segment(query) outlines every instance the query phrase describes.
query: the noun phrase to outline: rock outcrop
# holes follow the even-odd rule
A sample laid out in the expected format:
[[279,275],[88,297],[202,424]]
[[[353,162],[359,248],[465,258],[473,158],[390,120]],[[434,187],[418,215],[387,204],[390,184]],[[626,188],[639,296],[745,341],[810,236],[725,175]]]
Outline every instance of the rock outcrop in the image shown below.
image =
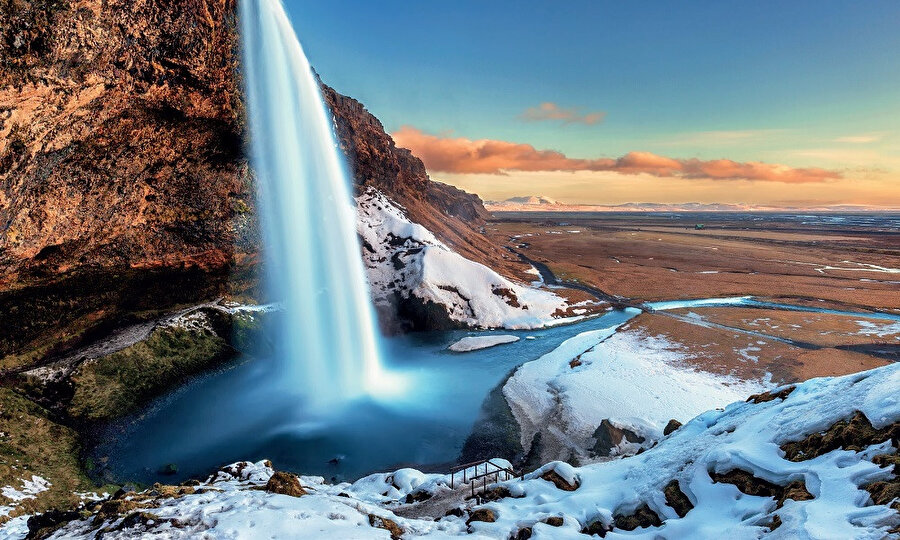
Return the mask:
[[[11,308],[0,311],[0,370],[21,368],[75,346],[128,319],[225,294],[255,293],[259,243],[254,211],[252,176],[243,151],[246,132],[237,67],[236,0],[74,0],[7,0],[0,3],[0,185],[0,303]],[[377,120],[358,102],[322,86],[360,191],[373,186],[404,207],[412,220],[425,226],[450,248],[509,276],[517,272],[517,263],[480,233],[486,213],[478,197],[430,180],[420,160],[396,145]]]
[[25,357],[7,361],[5,367],[16,367],[68,347],[119,322],[130,313],[164,309],[223,293],[229,268],[254,255],[253,240],[241,244],[242,218],[252,213],[251,179],[242,153],[242,106],[234,69],[237,58],[235,1],[187,0],[166,3],[155,0],[12,0],[0,3],[4,24],[0,32],[0,291],[0,303],[8,307],[1,315],[0,357],[30,351]]

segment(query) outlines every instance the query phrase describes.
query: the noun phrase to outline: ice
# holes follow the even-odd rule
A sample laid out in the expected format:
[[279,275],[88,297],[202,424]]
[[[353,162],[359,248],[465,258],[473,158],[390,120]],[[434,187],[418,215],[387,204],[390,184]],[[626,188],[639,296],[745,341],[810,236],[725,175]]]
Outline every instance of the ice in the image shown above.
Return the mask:
[[503,344],[511,343],[519,341],[519,337],[511,335],[491,335],[489,336],[470,336],[462,338],[448,347],[449,350],[456,352],[468,352],[492,347]]
[[679,309],[684,308],[722,305],[737,306],[745,304],[753,298],[750,296],[744,296],[740,297],[708,298],[700,299],[664,301],[647,303],[646,308],[658,311]]

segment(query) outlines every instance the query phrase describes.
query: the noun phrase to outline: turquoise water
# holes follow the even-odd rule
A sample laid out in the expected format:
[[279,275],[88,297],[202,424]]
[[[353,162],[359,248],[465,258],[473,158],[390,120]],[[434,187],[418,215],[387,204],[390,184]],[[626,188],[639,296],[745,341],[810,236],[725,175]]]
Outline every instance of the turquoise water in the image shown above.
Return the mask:
[[[356,400],[323,414],[313,414],[292,394],[271,383],[276,363],[269,357],[244,357],[228,367],[203,376],[161,398],[139,415],[121,420],[100,433],[92,457],[113,479],[143,482],[171,481],[207,475],[219,466],[241,459],[271,459],[279,469],[349,481],[371,472],[389,470],[404,466],[443,471],[456,459],[479,414],[483,400],[515,367],[548,353],[569,338],[586,331],[618,326],[639,313],[636,309],[610,311],[603,316],[575,324],[533,331],[451,332],[420,333],[385,339],[384,366],[397,386],[379,392],[392,398]],[[867,319],[900,320],[895,314],[855,312],[763,302],[747,297],[649,303],[647,309],[665,310],[683,307],[701,309],[748,306],[827,313]],[[517,342],[466,353],[447,352],[448,346],[466,335],[512,334],[522,338]],[[178,466],[177,475],[160,475],[160,469],[171,462]]]
[[[399,382],[392,398],[358,400],[325,414],[311,415],[291,393],[271,387],[272,358],[244,358],[226,368],[201,377],[157,400],[141,414],[119,421],[99,434],[100,442],[92,452],[93,460],[115,479],[142,482],[170,482],[207,475],[217,467],[237,460],[270,458],[279,469],[349,481],[366,474],[414,464],[419,469],[445,470],[458,456],[488,394],[516,366],[539,357],[581,332],[620,325],[639,312],[633,309],[611,311],[600,317],[575,324],[540,330],[484,332],[477,335],[512,334],[522,338],[518,342],[466,353],[451,353],[445,349],[459,338],[475,333],[463,331],[422,333],[385,339],[385,366]],[[169,463],[177,465],[177,475],[162,475],[159,470]]]

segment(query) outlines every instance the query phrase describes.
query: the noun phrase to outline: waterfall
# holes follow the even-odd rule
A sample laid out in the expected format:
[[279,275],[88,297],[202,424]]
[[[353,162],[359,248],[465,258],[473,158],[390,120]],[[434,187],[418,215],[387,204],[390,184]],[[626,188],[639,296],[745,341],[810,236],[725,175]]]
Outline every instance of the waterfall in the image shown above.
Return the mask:
[[287,388],[295,389],[307,405],[322,407],[366,394],[381,382],[375,318],[361,256],[351,182],[316,78],[279,0],[241,0],[243,56],[243,77],[251,139],[252,163],[256,175],[258,209],[263,228],[268,284],[272,297],[282,302],[285,308],[276,337],[276,348],[283,368],[277,375]]

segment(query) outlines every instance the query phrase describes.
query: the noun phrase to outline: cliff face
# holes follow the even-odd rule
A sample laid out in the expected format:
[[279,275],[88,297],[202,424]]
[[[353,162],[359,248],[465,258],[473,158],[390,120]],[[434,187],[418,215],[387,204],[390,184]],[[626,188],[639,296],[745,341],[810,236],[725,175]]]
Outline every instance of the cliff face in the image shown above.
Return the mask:
[[[27,363],[69,347],[128,318],[247,287],[251,278],[258,258],[252,180],[243,150],[244,127],[238,68],[236,0],[0,0],[0,171],[0,305],[0,356],[0,370]],[[513,272],[502,252],[477,232],[486,214],[479,198],[429,179],[421,162],[408,151],[396,147],[379,122],[357,102],[323,87],[359,187],[374,186],[405,207],[409,215],[463,255],[505,271]]]
[[373,187],[386,194],[395,202],[403,206],[411,220],[424,226],[450,247],[465,257],[485,264],[500,272],[512,275],[517,271],[498,247],[479,232],[489,214],[485,209],[480,198],[449,185],[430,180],[421,160],[406,149],[397,147],[380,122],[356,100],[342,95],[323,85],[323,94],[334,115],[338,137],[351,165],[360,193],[367,187]]
[[10,307],[0,313],[0,356],[29,350],[36,358],[73,344],[91,331],[117,324],[129,313],[159,309],[217,294],[222,290],[227,267],[240,259],[239,229],[234,221],[252,201],[247,167],[242,158],[241,105],[233,72],[236,60],[235,5],[234,0],[181,0],[170,2],[147,0],[3,0],[0,5],[3,24],[0,34],[0,286],[0,304]]

